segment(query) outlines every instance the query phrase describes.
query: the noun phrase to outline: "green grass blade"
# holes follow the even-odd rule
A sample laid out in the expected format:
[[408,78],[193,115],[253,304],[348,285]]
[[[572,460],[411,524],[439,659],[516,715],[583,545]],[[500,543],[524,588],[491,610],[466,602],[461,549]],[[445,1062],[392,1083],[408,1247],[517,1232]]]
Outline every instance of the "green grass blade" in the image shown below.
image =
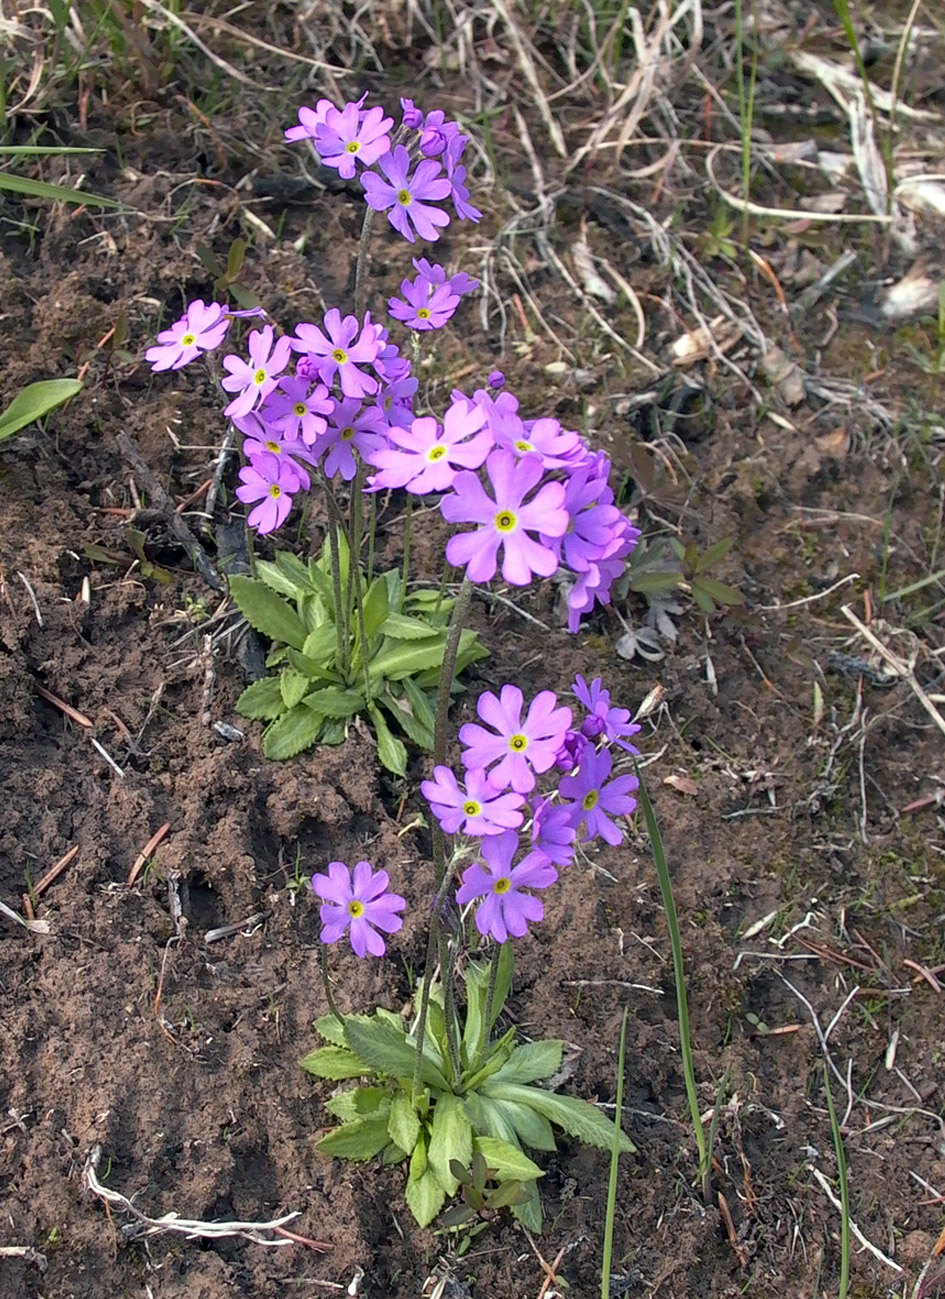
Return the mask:
[[838,1294],[838,1299],[847,1299],[849,1284],[850,1258],[850,1219],[849,1188],[842,1136],[834,1107],[827,1065],[824,1064],[824,1077],[828,1111],[836,1156],[841,1206],[841,1270]]
[[609,1299],[613,1242],[613,1233],[616,1199],[618,1166],[620,1150],[621,1116],[622,1110],[627,1012],[626,1007],[623,1012],[619,1041],[614,1124],[614,1137],[611,1153],[604,1231],[601,1278],[601,1299]]
[[0,156],[24,156],[29,157],[38,156],[61,155],[99,154],[105,151],[100,148],[80,147],[27,145],[25,146],[0,146]]
[[57,379],[34,382],[20,391],[11,403],[0,415],[0,443],[76,395],[82,388],[82,382],[77,379]]
[[651,851],[656,869],[671,942],[682,1060],[687,1094],[695,1138],[698,1150],[700,1179],[705,1176],[707,1151],[696,1091],[680,935],[671,882],[663,850],[658,824],[642,778],[637,793],[650,838]]
[[4,190],[31,197],[44,198],[57,201],[64,201],[84,206],[94,206],[111,209],[122,209],[122,204],[109,198],[91,193],[35,180],[0,171],[0,191]]

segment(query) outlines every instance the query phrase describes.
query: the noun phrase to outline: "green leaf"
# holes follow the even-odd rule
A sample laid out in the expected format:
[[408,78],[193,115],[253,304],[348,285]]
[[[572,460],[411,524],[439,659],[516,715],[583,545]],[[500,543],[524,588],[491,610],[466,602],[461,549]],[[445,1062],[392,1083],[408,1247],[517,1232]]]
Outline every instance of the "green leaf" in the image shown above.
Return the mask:
[[[394,1078],[412,1079],[415,1059],[415,1048],[408,1040],[402,1028],[377,1018],[364,1016],[347,1016],[345,1023],[345,1039],[349,1048],[374,1072]],[[424,1055],[421,1065],[421,1082],[438,1091],[450,1092],[449,1085],[440,1070]]]
[[365,1086],[346,1090],[335,1095],[324,1104],[325,1110],[346,1123],[365,1118],[389,1118],[391,1098],[389,1091],[385,1088],[373,1086]]
[[334,1080],[339,1080],[363,1076],[367,1071],[363,1063],[351,1051],[339,1046],[330,1045],[310,1051],[300,1060],[300,1067],[305,1071],[319,1077]]
[[28,385],[20,391],[0,416],[0,442],[12,436],[26,426],[39,419],[77,394],[82,388],[82,382],[76,378],[39,381]]
[[508,1060],[493,1076],[493,1080],[520,1083],[527,1083],[550,1077],[561,1067],[563,1040],[551,1039],[523,1044],[516,1047]]
[[381,1118],[366,1118],[342,1125],[327,1134],[315,1143],[315,1149],[325,1154],[360,1161],[371,1159],[381,1151],[388,1143],[387,1120],[386,1116]]
[[511,942],[502,943],[498,958],[497,973],[493,998],[491,1023],[486,1026],[487,1033],[491,1031],[505,1003],[511,988],[514,969],[514,957],[513,946]]
[[311,685],[311,681],[308,676],[291,667],[286,667],[281,673],[279,679],[280,692],[286,709],[291,709],[301,702]]
[[228,279],[233,280],[238,276],[243,265],[248,245],[242,238],[237,237],[230,246],[227,258],[226,275]]
[[472,1128],[464,1108],[463,1102],[459,1097],[446,1093],[438,1096],[434,1105],[432,1127],[427,1153],[428,1162],[440,1184],[449,1196],[455,1194],[459,1183],[450,1168],[450,1161],[455,1160],[465,1168],[469,1167],[473,1150],[473,1137]]
[[307,579],[307,569],[303,568],[305,585],[301,587],[299,582],[285,573],[277,558],[276,562],[257,559],[254,566],[255,575],[264,582],[266,586],[279,595],[286,597],[291,600],[296,600],[300,592],[308,589],[310,585]]
[[[479,642],[477,632],[466,628],[461,634],[454,672],[454,681],[464,669],[472,663],[488,656],[489,651]],[[440,673],[437,667],[432,669],[412,674],[420,688],[434,688],[438,685]]]
[[262,581],[236,574],[229,579],[230,594],[240,611],[255,630],[267,635],[270,639],[283,642],[299,650],[303,648],[306,637],[305,629],[296,611],[283,599],[267,587]]
[[430,1167],[426,1167],[415,1179],[411,1171],[405,1190],[405,1199],[408,1207],[421,1228],[426,1227],[438,1213],[446,1198],[446,1194]]
[[403,743],[392,734],[378,707],[369,701],[367,708],[376,734],[378,758],[384,768],[396,775],[402,777],[406,775],[407,752]]
[[329,622],[322,625],[308,633],[302,648],[302,653],[307,657],[322,665],[327,665],[332,659],[336,652],[337,644],[337,633],[334,624]]
[[508,1101],[495,1101],[494,1103],[503,1113],[513,1128],[519,1142],[538,1150],[552,1152],[557,1149],[550,1121],[530,1106]]
[[303,704],[299,704],[270,725],[263,735],[262,744],[263,755],[270,760],[284,760],[292,757],[317,742],[323,719]]
[[385,643],[381,651],[374,657],[369,666],[370,675],[376,679],[397,680],[426,669],[439,668],[442,664],[445,642],[445,633],[438,633],[425,641]]
[[392,1141],[408,1156],[412,1153],[419,1137],[421,1128],[420,1120],[407,1094],[403,1091],[395,1093],[391,1101],[388,1123],[388,1133]]
[[523,1152],[510,1142],[486,1136],[476,1136],[473,1141],[474,1149],[482,1155],[490,1169],[496,1169],[493,1180],[502,1182],[514,1179],[523,1182],[528,1182],[544,1176],[543,1170]]
[[516,1146],[518,1140],[514,1126],[503,1104],[471,1090],[465,1097],[466,1107],[475,1135],[494,1137]]
[[527,1201],[516,1205],[513,1209],[513,1215],[523,1226],[536,1235],[540,1234],[542,1227],[542,1214],[537,1182],[525,1182],[522,1189],[529,1195]]
[[715,564],[721,561],[730,551],[734,543],[734,536],[729,536],[709,546],[697,559],[694,566],[694,572],[698,574],[703,573]]
[[322,689],[315,690],[305,698],[305,704],[320,713],[325,717],[336,718],[347,718],[361,711],[365,705],[364,695],[355,690],[347,690],[329,686]]
[[[291,666],[308,677],[310,681],[329,682],[340,685],[342,679],[339,673],[329,668],[321,666],[317,661],[294,649],[288,648],[286,655]],[[266,665],[270,665],[269,659]]]
[[378,696],[377,703],[386,709],[397,722],[412,741],[420,747],[429,751],[433,749],[434,743],[434,734],[432,729],[427,729],[414,715],[411,709],[395,699],[389,692]]
[[466,1011],[462,1042],[468,1067],[472,1069],[477,1067],[481,1045],[485,1037],[483,1021],[485,990],[488,977],[487,967],[477,962],[470,962],[466,968],[464,979],[466,991]]
[[712,578],[702,575],[692,578],[692,586],[694,597],[697,591],[703,592],[711,599],[722,605],[737,606],[744,605],[745,601],[741,592],[731,586]]
[[410,702],[415,718],[432,734],[435,730],[435,716],[434,707],[428,695],[417,685],[412,677],[407,677],[402,680],[401,685]]
[[682,571],[663,572],[659,571],[630,571],[629,588],[637,593],[646,594],[656,594],[674,591],[683,579]]
[[244,689],[235,703],[235,709],[241,716],[252,719],[272,720],[285,711],[285,707],[278,677],[270,677],[253,682]]
[[337,1046],[345,1046],[344,1027],[342,1022],[331,1012],[314,1021],[313,1027],[320,1036],[330,1043]]
[[388,586],[384,576],[378,576],[372,583],[369,590],[363,599],[363,612],[366,638],[372,637],[385,622],[388,616]]
[[64,201],[79,205],[113,209],[123,209],[122,204],[107,197],[50,183],[38,181],[0,170],[0,191],[4,190],[32,197],[46,198],[56,201]]
[[397,613],[390,613],[384,625],[384,635],[395,640],[405,640],[409,641],[427,639],[436,631],[429,622]]
[[[560,1095],[538,1088],[519,1084],[498,1082],[493,1077],[483,1084],[483,1093],[493,1099],[512,1101],[528,1106],[570,1135],[595,1148],[611,1151],[614,1139],[614,1127],[612,1121],[587,1101]],[[621,1133],[622,1141],[620,1147],[621,1153],[631,1153],[636,1149],[626,1135]]]

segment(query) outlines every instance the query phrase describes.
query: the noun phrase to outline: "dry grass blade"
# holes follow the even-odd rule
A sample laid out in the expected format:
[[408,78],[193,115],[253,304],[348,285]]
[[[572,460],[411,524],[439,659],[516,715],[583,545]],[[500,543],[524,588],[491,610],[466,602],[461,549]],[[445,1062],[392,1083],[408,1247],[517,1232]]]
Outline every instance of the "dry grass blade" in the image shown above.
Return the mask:
[[501,17],[505,25],[515,49],[520,67],[534,95],[534,100],[553,145],[560,157],[567,158],[568,153],[560,127],[555,120],[543,88],[539,79],[532,54],[519,28],[518,24],[505,0],[493,0],[494,7]]
[[908,685],[940,731],[945,735],[945,721],[932,701],[916,679],[911,667],[890,651],[857,616],[850,607],[845,605],[841,608],[844,615],[881,656]]
[[189,25],[174,12],[160,3],[159,0],[140,0],[141,5],[150,12],[159,16],[165,22],[178,30],[218,68],[228,76],[254,90],[272,90],[277,88],[260,86],[249,77],[234,67],[204,44]]

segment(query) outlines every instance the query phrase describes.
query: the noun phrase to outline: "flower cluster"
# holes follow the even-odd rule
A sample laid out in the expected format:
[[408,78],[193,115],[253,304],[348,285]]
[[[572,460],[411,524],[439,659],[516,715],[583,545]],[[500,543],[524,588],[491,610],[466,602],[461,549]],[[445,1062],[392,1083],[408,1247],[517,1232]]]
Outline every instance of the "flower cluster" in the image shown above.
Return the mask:
[[[557,867],[570,864],[578,836],[585,843],[599,836],[610,845],[620,844],[623,834],[613,818],[631,814],[637,804],[631,794],[638,784],[635,774],[614,775],[610,744],[637,754],[627,739],[639,730],[625,709],[613,707],[598,677],[589,685],[578,674],[571,691],[587,714],[574,730],[572,708],[560,705],[552,691],[538,692],[523,715],[524,695],[515,685],[504,685],[498,696],[486,691],[479,698],[476,710],[482,724],[467,723],[459,730],[465,774],[462,785],[451,770],[440,765],[420,787],[444,833],[479,840],[475,861],[465,869],[455,898],[460,905],[482,899],[476,911],[477,930],[499,942],[524,935],[528,923],[542,920],[543,904],[530,890],[544,889],[557,881]],[[537,792],[540,777],[559,777],[556,790]],[[520,829],[526,836],[527,851],[516,861],[520,848]]]
[[457,219],[478,221],[482,214],[470,203],[462,157],[468,140],[455,122],[447,120],[440,109],[424,114],[408,98],[401,99],[401,125],[392,136],[393,121],[380,107],[364,108],[365,95],[338,108],[326,99],[319,100],[314,109],[304,106],[298,110],[298,124],[284,131],[287,141],[308,139],[323,165],[336,169],[342,178],[351,179],[358,174],[369,208],[386,214],[391,226],[408,242],[437,240],[441,231],[449,224],[450,214],[441,204],[449,203]]

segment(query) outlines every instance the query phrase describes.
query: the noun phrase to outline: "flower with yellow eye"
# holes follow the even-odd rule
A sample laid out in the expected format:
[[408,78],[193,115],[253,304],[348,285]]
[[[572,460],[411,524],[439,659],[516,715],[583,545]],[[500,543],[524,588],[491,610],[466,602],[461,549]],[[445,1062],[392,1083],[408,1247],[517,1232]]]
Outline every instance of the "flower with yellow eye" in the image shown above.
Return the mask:
[[456,902],[461,905],[478,898],[484,899],[476,911],[475,921],[479,934],[491,936],[497,943],[505,942],[509,936],[521,937],[525,934],[528,922],[539,922],[544,915],[541,900],[520,890],[527,888],[539,889],[547,887],[557,880],[557,872],[546,856],[537,851],[531,852],[513,867],[511,863],[518,846],[518,834],[514,831],[508,831],[500,835],[484,838],[481,843],[481,860],[474,863],[463,872],[462,883],[456,894]]
[[522,806],[525,800],[521,794],[505,791],[492,783],[482,769],[474,769],[466,773],[464,790],[460,787],[453,772],[445,766],[436,765],[433,773],[434,779],[421,782],[421,790],[445,834],[454,834],[461,829],[464,834],[472,836],[489,836],[520,827],[523,821]]
[[189,304],[183,316],[171,326],[157,335],[157,344],[146,350],[145,357],[155,372],[181,368],[203,352],[213,350],[222,343],[230,323],[230,318],[223,305],[213,302],[206,305],[202,299],[196,299]]
[[374,871],[367,861],[359,861],[352,872],[341,862],[329,862],[328,874],[314,874],[311,881],[313,892],[324,901],[319,910],[322,927],[319,940],[329,944],[338,941],[347,930],[353,951],[361,959],[368,953],[381,958],[386,951],[385,944],[377,930],[390,934],[400,930],[404,921],[397,913],[405,909],[406,903],[404,897],[388,891],[389,877],[385,870]]

